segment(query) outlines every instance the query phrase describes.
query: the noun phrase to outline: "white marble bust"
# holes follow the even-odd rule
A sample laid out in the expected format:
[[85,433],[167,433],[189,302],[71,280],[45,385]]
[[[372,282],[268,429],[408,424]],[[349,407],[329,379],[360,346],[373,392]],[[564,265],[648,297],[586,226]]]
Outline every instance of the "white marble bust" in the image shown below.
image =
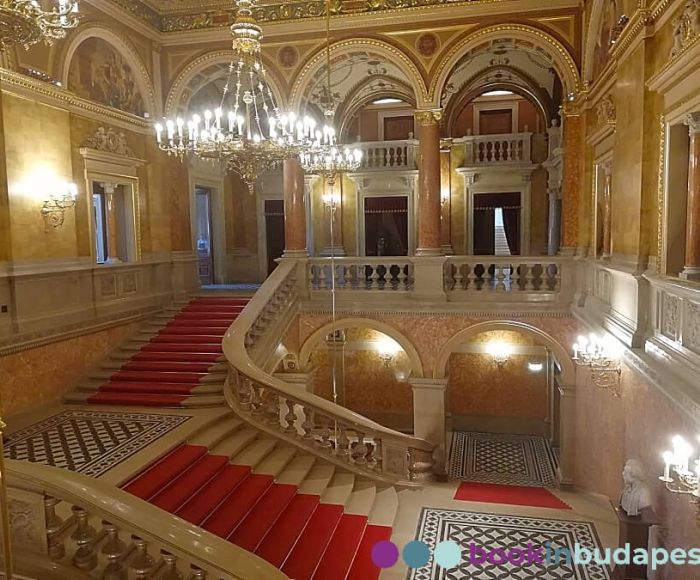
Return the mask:
[[620,502],[622,509],[630,516],[637,516],[643,509],[651,506],[651,492],[645,480],[644,470],[640,461],[636,459],[629,459],[626,463],[622,473],[624,485]]

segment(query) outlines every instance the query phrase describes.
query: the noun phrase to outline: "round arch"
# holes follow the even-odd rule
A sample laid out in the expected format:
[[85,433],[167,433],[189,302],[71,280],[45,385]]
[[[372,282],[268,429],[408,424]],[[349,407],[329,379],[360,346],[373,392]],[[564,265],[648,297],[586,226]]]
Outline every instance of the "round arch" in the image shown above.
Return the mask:
[[468,33],[454,43],[444,54],[433,76],[429,87],[428,96],[431,103],[438,103],[445,86],[453,70],[465,53],[477,46],[486,42],[507,37],[511,39],[527,41],[540,48],[544,49],[552,58],[556,70],[560,77],[566,94],[572,93],[576,94],[580,91],[581,85],[579,71],[574,59],[568,50],[559,40],[537,28],[521,24],[499,24]]
[[550,125],[552,118],[550,106],[550,101],[545,93],[537,91],[531,87],[526,87],[510,82],[495,82],[485,84],[460,94],[457,98],[450,99],[444,115],[445,120],[444,125],[449,135],[458,116],[465,106],[484,92],[494,90],[509,90],[531,101],[542,115],[546,128]]
[[146,103],[149,113],[156,118],[161,112],[161,105],[156,98],[152,79],[144,63],[133,44],[128,38],[101,24],[96,23],[79,28],[75,34],[70,36],[70,40],[66,45],[58,61],[58,68],[56,72],[56,78],[60,79],[63,87],[68,89],[68,78],[71,63],[79,46],[86,40],[93,37],[103,40],[113,46],[124,58],[130,66],[137,73],[137,83]]
[[411,88],[402,81],[398,81],[392,78],[390,81],[396,83],[396,87],[390,88],[377,93],[369,94],[365,95],[361,98],[358,97],[372,79],[368,79],[364,82],[357,85],[347,96],[345,101],[336,113],[336,120],[339,125],[339,133],[343,135],[348,128],[348,124],[354,115],[365,106],[375,100],[381,98],[398,98],[416,108],[415,96]]
[[[428,101],[427,96],[427,89],[423,76],[417,66],[407,53],[395,46],[387,42],[373,38],[361,38],[356,38],[340,40],[331,44],[331,58],[337,54],[343,54],[352,49],[368,49],[384,57],[391,63],[401,70],[410,86],[415,88],[415,101],[419,107],[424,107]],[[293,82],[289,100],[291,108],[295,110],[300,109],[304,92],[314,75],[320,67],[325,66],[326,61],[325,48],[317,51],[305,64],[298,74]]]
[[442,348],[436,360],[432,378],[439,379],[446,378],[448,361],[450,356],[458,345],[481,333],[496,330],[507,330],[519,332],[533,337],[550,349],[559,365],[563,384],[569,387],[575,387],[575,367],[567,352],[555,339],[545,332],[531,325],[521,322],[501,320],[502,321],[486,321],[475,324],[455,334]]
[[336,321],[335,324],[329,323],[318,329],[307,338],[302,347],[299,354],[299,365],[302,370],[307,369],[314,349],[319,343],[335,329],[340,330],[355,327],[369,328],[382,333],[392,338],[402,347],[410,362],[413,377],[420,378],[424,376],[422,362],[416,349],[406,336],[393,327],[383,322],[367,318],[345,318]]
[[[194,59],[183,66],[171,86],[165,101],[164,116],[170,116],[174,115],[185,91],[192,79],[206,69],[212,66],[231,63],[234,57],[234,52],[230,49],[211,52]],[[275,69],[265,57],[260,56],[267,72],[267,80],[276,100],[278,106],[282,109],[286,108],[287,101],[280,89],[281,83],[274,73]]]

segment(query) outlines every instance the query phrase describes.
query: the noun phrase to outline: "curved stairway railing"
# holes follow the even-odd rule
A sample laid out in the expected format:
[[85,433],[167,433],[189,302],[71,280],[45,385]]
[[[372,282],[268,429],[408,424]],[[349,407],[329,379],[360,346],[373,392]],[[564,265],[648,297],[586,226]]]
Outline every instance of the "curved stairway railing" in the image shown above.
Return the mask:
[[255,578],[283,579],[287,576],[266,561],[235,545],[106,483],[78,473],[23,461],[7,460],[5,464],[12,543],[16,571],[43,580],[69,578],[73,580],[140,578],[180,578],[184,580],[231,580]]
[[264,283],[231,326],[224,338],[223,350],[230,367],[225,391],[228,402],[243,419],[260,429],[306,451],[352,471],[379,481],[413,486],[430,477],[432,470],[434,445],[424,440],[389,429],[341,406],[273,377],[262,369],[267,359],[273,355],[282,337],[300,309],[299,280],[305,282],[305,260],[284,259]]

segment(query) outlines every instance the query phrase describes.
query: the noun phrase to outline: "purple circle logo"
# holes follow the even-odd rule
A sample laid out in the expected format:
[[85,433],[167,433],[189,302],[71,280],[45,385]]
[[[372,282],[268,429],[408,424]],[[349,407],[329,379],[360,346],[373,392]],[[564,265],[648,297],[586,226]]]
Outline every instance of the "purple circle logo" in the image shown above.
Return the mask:
[[382,541],[375,544],[372,549],[371,555],[372,561],[378,568],[383,569],[389,568],[395,565],[399,558],[399,549],[392,541]]

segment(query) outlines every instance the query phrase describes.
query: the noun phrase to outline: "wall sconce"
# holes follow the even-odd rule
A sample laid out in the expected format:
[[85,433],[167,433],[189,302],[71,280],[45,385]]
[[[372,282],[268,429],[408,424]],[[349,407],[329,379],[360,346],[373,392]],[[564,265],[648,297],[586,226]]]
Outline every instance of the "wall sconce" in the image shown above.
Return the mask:
[[614,338],[602,338],[592,333],[588,337],[579,336],[573,347],[574,354],[573,361],[579,366],[589,366],[593,384],[605,390],[610,390],[614,396],[620,397],[620,385],[621,367],[619,359],[620,350]]
[[529,372],[534,373],[539,373],[543,371],[544,365],[542,362],[529,362],[528,364],[528,368]]
[[379,357],[383,362],[385,367],[389,367],[397,353],[402,350],[400,345],[394,340],[388,337],[385,337],[377,342],[376,350]]
[[506,364],[513,352],[513,345],[499,341],[489,342],[487,346],[487,352],[500,369]]
[[334,211],[341,201],[341,197],[339,193],[333,192],[327,192],[322,194],[322,201],[325,207],[326,207]]
[[78,190],[76,183],[65,183],[56,187],[57,191],[50,193],[48,199],[44,200],[41,213],[45,221],[46,227],[58,228],[63,225],[65,218],[65,210],[75,207]]
[[[700,459],[694,461],[694,471],[690,471],[690,458],[693,453],[692,447],[684,438],[679,435],[675,435],[672,439],[673,450],[665,450],[662,455],[664,462],[664,474],[658,478],[665,484],[666,489],[672,493],[677,494],[684,494],[691,495],[696,502],[700,502],[700,491],[699,487],[700,475]],[[700,518],[698,522],[700,526]]]

